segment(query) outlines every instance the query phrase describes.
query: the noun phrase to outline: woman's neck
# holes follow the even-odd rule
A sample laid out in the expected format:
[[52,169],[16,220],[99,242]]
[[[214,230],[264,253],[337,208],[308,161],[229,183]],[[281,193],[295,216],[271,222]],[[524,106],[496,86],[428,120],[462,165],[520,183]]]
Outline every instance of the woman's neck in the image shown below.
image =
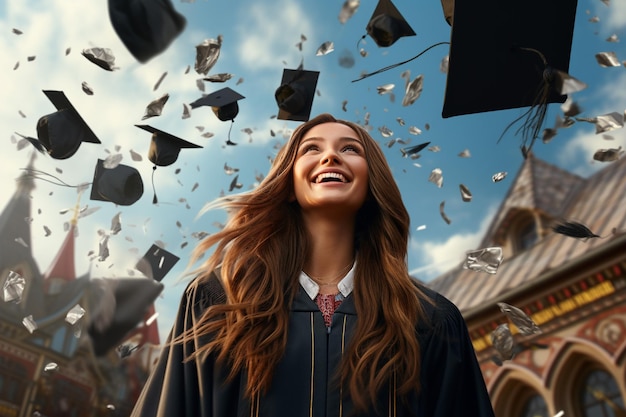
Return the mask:
[[317,278],[323,281],[337,276],[337,274],[346,269],[346,265],[351,264],[354,260],[354,222],[346,221],[305,221],[305,227],[307,228],[309,239],[309,253],[304,265],[304,270],[309,276]]

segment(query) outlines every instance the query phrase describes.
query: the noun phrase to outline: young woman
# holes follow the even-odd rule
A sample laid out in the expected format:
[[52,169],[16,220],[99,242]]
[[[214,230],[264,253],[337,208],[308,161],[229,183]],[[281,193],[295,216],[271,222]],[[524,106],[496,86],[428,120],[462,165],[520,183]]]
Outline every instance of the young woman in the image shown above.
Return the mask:
[[307,417],[338,416],[493,417],[491,405],[464,320],[455,306],[445,298],[419,284],[409,276],[406,263],[409,226],[409,217],[381,149],[362,127],[324,113],[298,127],[285,147],[280,151],[268,175],[254,191],[219,200],[211,206],[226,208],[232,216],[224,229],[206,238],[196,249],[194,260],[214,246],[214,251],[184,293],[172,332],[133,412],[134,417],[196,416],[211,417],[252,416]]

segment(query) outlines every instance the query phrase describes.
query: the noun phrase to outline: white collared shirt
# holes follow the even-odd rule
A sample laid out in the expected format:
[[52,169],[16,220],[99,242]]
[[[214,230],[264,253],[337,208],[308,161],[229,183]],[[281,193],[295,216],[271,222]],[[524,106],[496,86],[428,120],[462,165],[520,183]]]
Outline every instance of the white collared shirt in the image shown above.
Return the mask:
[[[347,297],[352,291],[354,287],[354,272],[356,264],[356,260],[352,266],[352,267],[347,273],[339,282],[337,286],[340,292],[337,296],[341,295],[341,299]],[[302,270],[299,276],[299,281],[301,285],[312,300],[318,295],[319,291],[319,285],[310,277]]]

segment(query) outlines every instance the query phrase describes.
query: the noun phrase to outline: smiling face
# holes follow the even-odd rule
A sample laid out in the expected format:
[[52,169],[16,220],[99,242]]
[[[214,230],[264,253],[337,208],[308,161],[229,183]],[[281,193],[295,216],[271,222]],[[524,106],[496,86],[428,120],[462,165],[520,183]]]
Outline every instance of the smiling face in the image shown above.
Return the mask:
[[368,196],[368,165],[365,155],[365,149],[361,140],[354,130],[348,126],[341,123],[328,122],[320,124],[313,127],[303,136],[298,147],[296,158],[293,168],[293,180],[295,197],[303,211],[321,208],[341,209],[347,214],[355,214],[362,205]]

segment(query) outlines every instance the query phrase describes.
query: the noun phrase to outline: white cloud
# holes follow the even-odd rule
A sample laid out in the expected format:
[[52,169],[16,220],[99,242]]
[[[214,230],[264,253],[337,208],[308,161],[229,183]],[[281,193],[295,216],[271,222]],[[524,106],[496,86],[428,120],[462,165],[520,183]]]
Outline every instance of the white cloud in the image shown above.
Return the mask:
[[300,35],[304,34],[310,39],[313,27],[306,13],[294,2],[283,0],[274,2],[259,2],[250,8],[246,9],[239,20],[240,24],[236,29],[241,39],[238,45],[239,60],[245,68],[251,71],[279,68],[284,66],[283,61],[290,65],[298,66],[301,54],[295,45],[300,39]]
[[[602,134],[596,134],[594,125],[590,124],[582,129],[577,130],[576,134],[571,139],[567,139],[567,146],[563,147],[563,151],[558,155],[559,163],[569,167],[572,172],[585,177],[603,168],[605,164],[593,160],[594,153],[599,149],[616,148],[620,146],[626,149],[626,133],[623,128],[606,133],[615,139],[610,141],[604,140]],[[624,113],[625,104],[615,108],[615,103],[626,103],[626,74],[620,73],[613,82],[607,83],[596,93],[601,99],[601,103],[609,103],[612,107],[604,105],[595,109],[589,109],[584,112],[587,117],[593,117],[615,112]],[[580,160],[585,162],[573,164],[571,162]],[[564,130],[562,134],[566,134],[567,130]]]
[[602,24],[609,30],[623,30],[626,25],[626,3],[622,0],[613,0],[608,4],[608,14],[606,10],[607,6],[603,2],[597,1],[596,9],[601,9],[601,11],[607,15],[606,19],[602,20]]
[[465,254],[468,250],[477,249],[493,219],[497,209],[497,204],[492,204],[486,211],[485,215],[481,220],[477,230],[453,235],[444,241],[430,241],[420,242],[415,237],[411,238],[410,246],[412,253],[420,257],[422,266],[409,271],[411,275],[415,276],[422,280],[428,281],[458,266],[465,259]]

